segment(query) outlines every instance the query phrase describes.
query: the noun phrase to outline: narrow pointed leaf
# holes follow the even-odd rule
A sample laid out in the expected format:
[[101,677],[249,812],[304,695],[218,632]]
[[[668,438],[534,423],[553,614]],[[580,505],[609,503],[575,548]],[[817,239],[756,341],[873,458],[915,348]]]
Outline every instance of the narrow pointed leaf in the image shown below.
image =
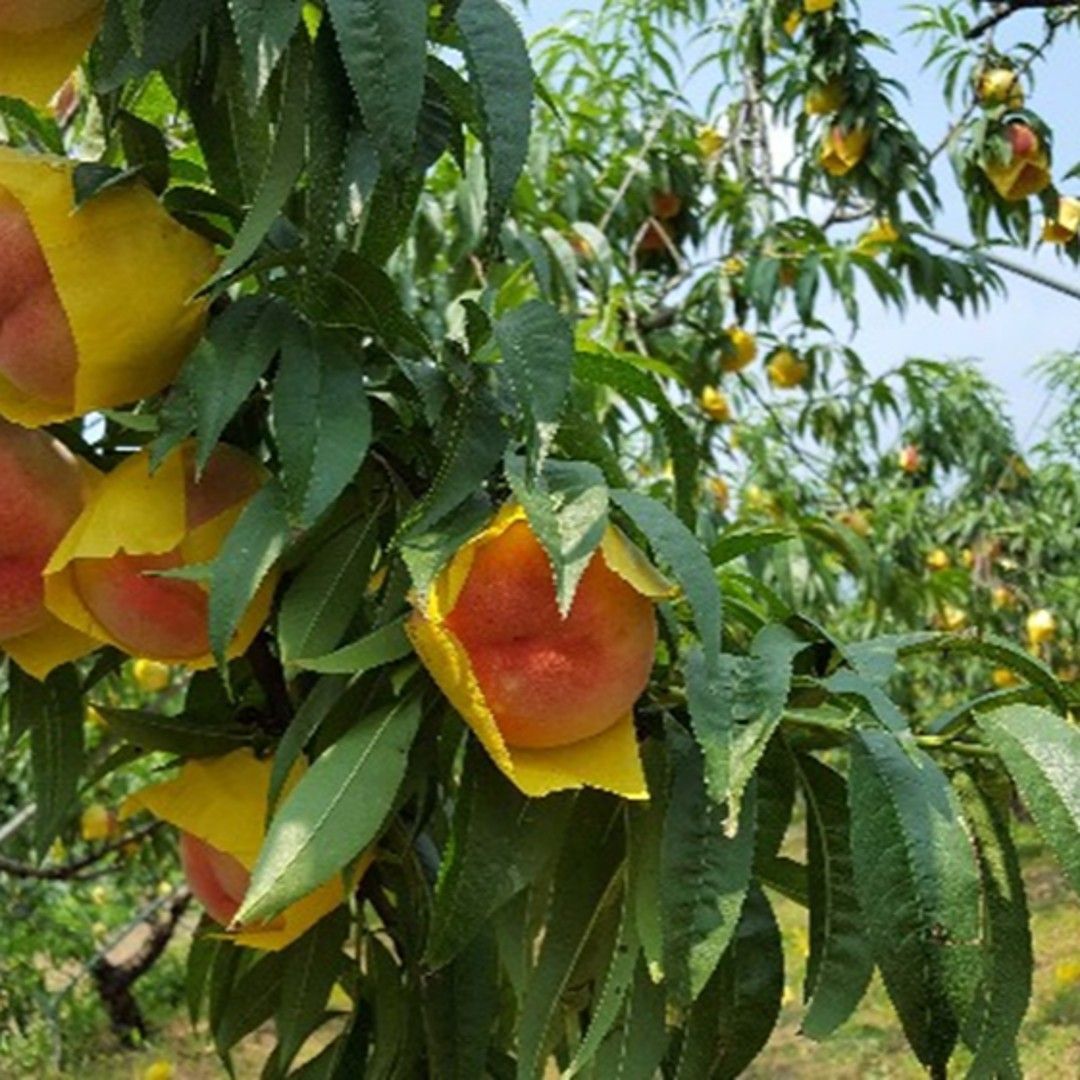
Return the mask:
[[422,0],[328,0],[327,6],[337,37],[342,60],[368,129],[372,133],[385,169],[393,172],[404,172],[412,157],[424,88],[426,57],[427,4]]
[[511,12],[498,0],[463,0],[454,18],[460,31],[471,83],[475,88],[483,124],[483,139],[487,173],[488,199],[488,229],[493,236],[497,233],[527,155],[530,134],[534,78],[528,51],[521,29]]
[[802,1034],[821,1041],[848,1019],[862,998],[870,982],[874,966],[862,913],[857,899],[851,859],[850,828],[846,781],[837,773],[811,756],[800,756],[795,759],[807,809],[808,860],[810,896],[810,950],[804,992],[808,1007],[801,1026]]
[[943,773],[927,755],[884,730],[861,730],[853,738],[850,780],[851,840],[856,889],[874,956],[913,1050],[926,1067],[944,1073],[961,1028],[972,1008],[981,974],[978,944],[980,920],[980,881],[971,840],[963,824],[958,801]]
[[735,931],[750,881],[754,851],[755,804],[752,796],[745,799],[734,836],[725,835],[725,812],[708,796],[700,751],[687,735],[680,733],[671,740],[672,771],[670,792],[661,851],[661,909],[664,938],[664,971],[672,1001],[686,1005],[695,999],[712,975]]
[[969,773],[958,780],[958,790],[970,828],[975,836],[983,885],[984,928],[982,941],[985,975],[977,1010],[964,1038],[977,1051],[967,1074],[969,1080],[993,1080],[1022,1077],[1017,1041],[1031,998],[1034,963],[1030,922],[1019,856],[1009,830],[1007,814],[980,788]]
[[281,992],[276,1015],[277,1059],[281,1068],[289,1065],[307,1038],[321,1022],[331,991],[346,960],[343,949],[350,926],[348,911],[343,907],[320,921],[284,951]]
[[779,929],[771,907],[763,891],[756,884],[751,887],[740,915],[736,933],[718,968],[693,1007],[686,1025],[675,1080],[732,1080],[750,1064],[767,1042],[778,1018],[784,986],[783,954]]
[[494,326],[494,333],[503,361],[503,370],[524,422],[529,474],[536,474],[554,439],[565,399],[569,393],[574,353],[572,329],[566,318],[553,307],[541,301],[531,301],[505,314]]
[[1054,852],[1074,890],[1080,895],[1080,728],[1045,709],[1018,704],[978,717],[979,729],[1001,758],[1047,843]]
[[267,920],[332,878],[375,840],[404,776],[408,752],[420,721],[421,701],[417,695],[413,695],[361,718],[355,726],[318,758],[274,814],[242,908],[237,915],[238,925]]

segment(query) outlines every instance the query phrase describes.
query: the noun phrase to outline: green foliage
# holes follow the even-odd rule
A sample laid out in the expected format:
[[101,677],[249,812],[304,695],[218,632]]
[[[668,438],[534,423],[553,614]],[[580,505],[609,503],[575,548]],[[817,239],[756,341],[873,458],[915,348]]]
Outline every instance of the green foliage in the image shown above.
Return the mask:
[[[596,1079],[736,1077],[769,1041],[782,1008],[786,955],[773,901],[782,895],[808,910],[802,1033],[826,1041],[858,1010],[877,967],[915,1057],[937,1077],[969,1054],[972,1077],[1017,1073],[1034,960],[1013,820],[1022,805],[1075,889],[1080,890],[1078,542],[1080,415],[1072,399],[1042,446],[1024,448],[1000,396],[972,364],[921,357],[874,375],[846,338],[871,294],[897,315],[916,302],[977,313],[1005,287],[986,251],[991,240],[1026,244],[1032,208],[1003,202],[984,174],[1003,146],[1004,112],[978,106],[966,84],[988,55],[955,4],[915,10],[946,98],[965,102],[951,146],[976,243],[941,248],[934,158],[904,117],[901,89],[876,69],[872,5],[841,4],[786,28],[793,0],[713,6],[702,0],[604,0],[529,46],[501,0],[142,0],[112,0],[88,63],[88,87],[66,120],[0,101],[0,131],[12,145],[98,157],[76,173],[81,202],[141,182],[179,219],[221,247],[207,330],[167,394],[54,431],[83,458],[106,471],[145,444],[156,462],[192,436],[200,470],[221,439],[255,454],[269,475],[212,562],[184,571],[208,587],[213,671],[171,671],[157,695],[108,650],[38,682],[5,661],[0,834],[17,914],[47,906],[88,940],[80,872],[101,862],[141,901],[176,847],[166,829],[141,840],[129,865],[113,846],[78,839],[78,812],[93,798],[110,806],[178,765],[245,749],[272,760],[265,836],[238,921],[271,920],[325,882],[342,881],[348,902],[278,954],[241,948],[204,918],[189,949],[185,998],[225,1062],[256,1029],[276,1032],[264,1077],[542,1078],[551,1072]],[[528,798],[499,770],[414,655],[406,624],[454,553],[514,499],[546,552],[563,614],[611,524],[633,536],[676,587],[659,608],[656,666],[632,717],[651,797],[638,803],[595,789]],[[49,998],[26,959],[34,947],[18,924],[0,948],[0,1036]],[[787,347],[808,364],[805,384],[771,387],[759,361],[733,372],[732,328],[754,326],[761,360]],[[868,131],[868,153],[841,176],[822,171],[818,148],[834,124]],[[227,651],[250,600],[280,574],[271,619],[246,656]],[[1039,369],[1050,391],[1078,398],[1078,357],[1065,352]],[[1056,638],[1026,647],[1022,619],[1038,606],[1057,612]],[[839,82],[845,98],[824,118],[802,108],[808,89]],[[795,139],[791,169],[773,167],[768,136],[782,122]],[[712,80],[703,111],[680,93],[693,63]],[[732,404],[732,424],[699,408],[702,391],[720,386]],[[844,223],[885,219],[897,230],[892,240],[854,237]],[[919,450],[914,470],[896,461],[905,444]],[[1041,49],[1020,50],[1031,82]],[[54,960],[88,959],[70,940]],[[83,721],[93,703],[106,727]]]

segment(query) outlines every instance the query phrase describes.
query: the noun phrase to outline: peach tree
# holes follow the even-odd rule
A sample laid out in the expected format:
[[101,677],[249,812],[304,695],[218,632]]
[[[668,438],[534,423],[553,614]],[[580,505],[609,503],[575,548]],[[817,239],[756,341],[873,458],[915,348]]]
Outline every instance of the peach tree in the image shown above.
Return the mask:
[[[940,147],[924,147],[871,51],[879,40],[853,0],[608,0],[530,46],[501,0],[52,0],[27,13],[0,2],[0,625],[8,754],[34,801],[0,825],[0,842],[23,845],[0,875],[68,881],[142,843],[159,866],[178,858],[187,884],[161,900],[169,933],[194,899],[202,912],[187,958],[187,999],[226,1064],[241,1039],[273,1023],[266,1077],[544,1077],[730,1077],[746,1069],[771,1037],[784,993],[784,952],[771,896],[806,908],[810,943],[802,1033],[822,1041],[850,1018],[878,969],[915,1057],[936,1077],[959,1055],[973,1077],[1017,1076],[1034,958],[1013,818],[1030,814],[1075,890],[1080,888],[1080,765],[1075,528],[1080,509],[1075,400],[1033,469],[992,390],[971,366],[919,359],[875,377],[833,321],[857,324],[865,298],[978,311],[1007,292],[998,242],[1026,247],[1041,203],[1043,240],[1076,266],[1080,217],[1049,128],[1025,102],[1054,41],[1077,30],[1075,4],[943,5],[914,13],[956,117]],[[935,161],[949,151],[969,214],[972,243],[941,241]],[[1043,40],[998,52],[991,32],[1025,7],[1043,7]],[[101,956],[94,972],[118,1026],[138,1026],[126,987]],[[678,68],[691,41],[711,82],[703,104],[683,96]],[[1076,399],[1080,368],[1066,355],[1044,367],[1046,379]],[[72,861],[56,851],[79,823],[90,853]],[[775,132],[791,135],[792,162],[774,161]],[[122,805],[81,810],[111,784]]]

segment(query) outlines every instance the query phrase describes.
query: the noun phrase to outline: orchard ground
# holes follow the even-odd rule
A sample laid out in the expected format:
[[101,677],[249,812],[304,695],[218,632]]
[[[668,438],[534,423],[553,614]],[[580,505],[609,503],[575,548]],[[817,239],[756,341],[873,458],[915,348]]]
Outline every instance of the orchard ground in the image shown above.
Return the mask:
[[[154,1029],[149,1046],[134,1051],[118,1049],[106,1032],[107,1024],[88,984],[73,1006],[74,1023],[65,1026],[67,1063],[59,1073],[48,1066],[48,1039],[41,1030],[28,1040],[8,1043],[0,1062],[0,1080],[78,1077],[82,1080],[140,1080],[148,1067],[162,1060],[173,1064],[175,1080],[217,1080],[225,1075],[205,1030],[192,1030],[183,1003],[183,966],[190,935],[190,920],[160,963],[137,985],[136,992]],[[783,931],[788,965],[783,1011],[771,1043],[744,1076],[751,1080],[775,1080],[792,1077],[810,1080],[918,1080],[926,1075],[910,1054],[879,977],[853,1017],[825,1044],[800,1037],[801,989],[808,940],[804,910],[792,901],[771,892]],[[1061,874],[1032,829],[1023,830],[1021,847],[1033,927],[1036,963],[1032,1004],[1021,1037],[1022,1062],[1027,1080],[1047,1080],[1080,1074],[1080,913]],[[274,1039],[269,1028],[240,1044],[234,1055],[237,1080],[257,1080]],[[803,829],[793,829],[788,845],[795,856],[803,843]],[[955,1075],[962,1075],[967,1062],[961,1053],[957,1058]],[[86,1039],[75,1039],[75,1030],[86,1031]]]

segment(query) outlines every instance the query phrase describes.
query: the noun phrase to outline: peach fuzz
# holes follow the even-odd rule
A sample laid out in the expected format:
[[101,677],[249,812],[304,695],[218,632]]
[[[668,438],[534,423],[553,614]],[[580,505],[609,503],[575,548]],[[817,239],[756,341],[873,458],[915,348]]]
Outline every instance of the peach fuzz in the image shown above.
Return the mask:
[[0,373],[25,394],[51,402],[64,403],[73,399],[77,361],[77,350],[69,323],[58,296],[44,254],[23,208],[0,190]]
[[[132,554],[122,550],[106,558],[77,558],[72,565],[73,585],[87,611],[119,646],[134,656],[189,661],[209,653],[208,616],[208,594],[198,582],[152,576],[157,571],[179,568],[188,563],[182,542],[170,551],[152,554]],[[265,481],[262,469],[253,459],[232,447],[218,446],[201,477],[196,480],[191,447],[184,447],[184,524],[187,536],[249,499]]]
[[0,528],[0,642],[39,630],[46,620],[42,573],[53,551],[81,511],[83,501],[81,475],[77,460],[55,439],[43,432],[25,429],[0,418]]
[[550,560],[525,521],[518,521],[476,549],[467,579],[445,623],[465,650],[483,695],[507,746],[538,749],[569,745],[601,733],[626,716],[648,683],[658,636],[652,602],[607,566],[600,551],[593,556],[581,580],[570,613],[563,619],[558,610]]
[[183,871],[192,893],[216,922],[226,928],[231,924],[241,904],[250,882],[250,874],[235,857],[219,850],[191,833],[182,831],[180,839],[180,855]]

